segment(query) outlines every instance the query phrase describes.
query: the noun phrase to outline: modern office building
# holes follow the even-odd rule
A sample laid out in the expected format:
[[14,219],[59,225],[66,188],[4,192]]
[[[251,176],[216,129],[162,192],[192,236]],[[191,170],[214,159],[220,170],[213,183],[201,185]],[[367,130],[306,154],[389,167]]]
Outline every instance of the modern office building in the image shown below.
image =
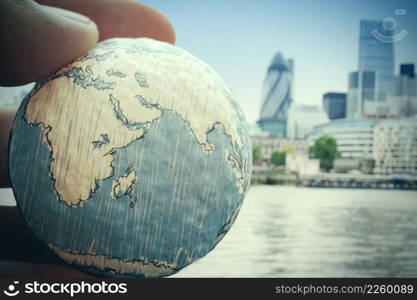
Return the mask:
[[353,119],[370,118],[375,118],[379,119],[390,118],[409,117],[415,115],[417,112],[416,79],[407,75],[398,75],[396,92],[392,94],[387,94],[383,100],[378,99],[379,89],[377,78],[377,74],[373,71],[364,71],[362,72],[353,72],[349,74],[349,79],[347,99],[347,118]]
[[[396,93],[393,95],[386,95],[384,101],[367,100],[372,97],[372,92],[370,97],[364,96],[362,103],[362,117],[367,118],[377,118],[381,119],[392,118],[411,117],[417,114],[417,83],[414,71],[414,64],[402,64],[400,67],[400,74],[396,77],[397,83]],[[354,104],[354,101],[350,102]]]
[[[388,98],[396,94],[397,85],[394,73],[394,49],[392,40],[394,37],[394,33],[386,18],[384,21],[376,20],[364,20],[360,21],[359,49],[358,70],[349,74],[349,79],[347,101],[347,118],[358,119],[371,116],[379,118],[378,114],[375,116],[375,111],[384,111],[381,116],[394,115],[394,113],[385,111],[390,105],[382,105],[384,108],[379,109],[379,104],[365,102],[385,102],[392,99]],[[367,111],[367,108],[371,108],[371,112]]]
[[400,73],[397,79],[397,96],[401,98],[403,104],[401,108],[401,116],[409,117],[413,116],[417,114],[417,82],[414,71],[414,64],[401,64],[400,69]]
[[345,93],[340,93],[330,92],[323,95],[323,105],[329,119],[332,120],[344,118],[346,117],[346,100],[347,94]]
[[401,64],[400,67],[400,76],[405,76],[409,78],[415,78],[414,68],[414,64]]
[[274,57],[267,71],[263,89],[263,101],[258,122],[257,123],[263,130],[271,133],[279,137],[286,137],[287,127],[287,117],[289,105],[292,101],[293,62],[292,60],[285,60],[281,53],[277,53]]
[[355,120],[343,119],[335,120],[328,123],[316,126],[308,137],[309,144],[312,145],[316,139],[324,135],[328,135],[333,137],[336,139],[337,147],[343,158],[367,158],[372,157],[372,150],[373,128],[380,120],[366,119],[359,119]]
[[359,119],[363,117],[364,113],[364,102],[367,101],[372,102],[377,100],[378,91],[377,80],[377,76],[375,71],[356,71],[349,74],[348,84],[347,103],[346,107],[347,111],[347,117],[353,119]]
[[417,103],[415,103],[415,98],[408,99],[407,97],[403,96],[392,95],[388,95],[384,101],[364,101],[363,106],[363,118],[370,118],[383,119],[392,118],[407,117],[407,111],[411,111],[411,107],[414,107]]
[[400,73],[397,79],[397,95],[404,96],[414,97],[417,96],[417,82],[414,71],[414,64],[401,64],[400,67]]
[[379,101],[383,101],[387,95],[393,95],[395,91],[394,64],[394,46],[393,39],[395,33],[389,22],[388,18],[383,21],[377,20],[360,20],[359,54],[358,72],[374,71],[376,75],[378,90],[377,98]]
[[288,112],[287,127],[287,138],[292,140],[297,139],[303,139],[313,130],[316,125],[323,124],[329,122],[329,118],[324,110],[321,106],[311,105],[304,105],[292,103],[289,108]]
[[385,174],[413,174],[417,175],[417,118],[410,118],[386,120],[379,122],[373,129],[373,156],[375,160],[375,166],[374,173]]
[[413,174],[417,175],[417,116],[412,118],[378,119],[337,120],[324,124],[316,126],[313,132],[308,136],[308,144],[313,144],[316,139],[323,135],[328,135],[335,138],[339,150],[344,161],[351,163],[358,163],[360,159],[374,160],[375,164],[374,173],[381,174]]

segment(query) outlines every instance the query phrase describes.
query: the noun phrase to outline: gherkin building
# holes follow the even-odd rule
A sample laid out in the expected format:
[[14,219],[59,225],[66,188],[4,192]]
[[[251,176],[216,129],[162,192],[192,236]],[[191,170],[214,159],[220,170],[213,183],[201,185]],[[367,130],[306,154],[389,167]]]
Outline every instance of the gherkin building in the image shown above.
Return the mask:
[[292,101],[293,62],[291,59],[285,60],[281,53],[277,53],[274,57],[268,68],[266,76],[264,81],[262,97],[263,101],[259,119],[257,122],[263,131],[267,131],[276,136],[285,138],[286,136],[287,118],[289,105]]

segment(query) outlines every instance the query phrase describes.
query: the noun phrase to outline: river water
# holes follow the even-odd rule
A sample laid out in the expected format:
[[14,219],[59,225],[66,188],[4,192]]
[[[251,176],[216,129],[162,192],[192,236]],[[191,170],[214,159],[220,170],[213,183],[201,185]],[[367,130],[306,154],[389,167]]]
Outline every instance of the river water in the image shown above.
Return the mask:
[[[327,189],[286,186],[273,186],[259,185],[251,187],[234,225],[217,247],[206,256],[177,273],[172,277],[417,277],[417,191],[346,189]],[[0,190],[0,204],[15,205],[10,190]]]
[[251,186],[236,222],[227,235],[208,255],[177,273],[174,277],[417,277],[417,191],[346,189],[326,189],[285,186],[260,186]]

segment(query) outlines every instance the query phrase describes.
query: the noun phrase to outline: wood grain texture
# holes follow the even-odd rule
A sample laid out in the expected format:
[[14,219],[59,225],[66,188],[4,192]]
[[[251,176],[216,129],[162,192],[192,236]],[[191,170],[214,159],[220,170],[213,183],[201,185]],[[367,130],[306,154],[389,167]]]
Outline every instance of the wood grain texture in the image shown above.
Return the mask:
[[164,276],[172,273],[206,254],[221,240],[235,220],[249,185],[252,159],[246,121],[231,92],[217,74],[207,65],[183,50],[168,44],[147,39],[112,39],[99,44],[95,49],[37,85],[19,109],[13,129],[10,151],[11,178],[17,201],[27,222],[37,237],[64,260],[88,271],[111,276]]

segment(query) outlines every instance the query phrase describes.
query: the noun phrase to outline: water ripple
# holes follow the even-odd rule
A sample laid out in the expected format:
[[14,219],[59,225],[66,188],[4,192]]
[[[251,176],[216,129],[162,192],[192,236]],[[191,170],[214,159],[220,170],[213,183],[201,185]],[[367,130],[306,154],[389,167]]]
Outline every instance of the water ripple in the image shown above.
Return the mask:
[[236,222],[229,233],[210,254],[176,274],[175,277],[417,277],[417,193],[413,191],[403,191],[301,188],[286,186],[252,186]]

